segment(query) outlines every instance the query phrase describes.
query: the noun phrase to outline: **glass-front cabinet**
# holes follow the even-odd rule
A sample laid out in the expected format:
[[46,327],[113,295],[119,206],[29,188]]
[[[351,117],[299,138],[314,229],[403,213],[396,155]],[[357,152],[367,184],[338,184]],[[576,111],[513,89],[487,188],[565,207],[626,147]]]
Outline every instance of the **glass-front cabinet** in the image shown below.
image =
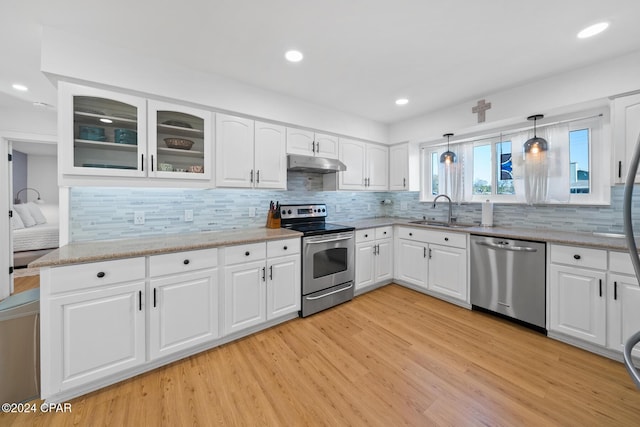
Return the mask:
[[149,126],[149,152],[152,153],[150,161],[151,175],[155,177],[211,179],[211,157],[212,153],[211,128],[212,112],[156,101],[149,100],[148,104]]
[[61,140],[63,175],[78,176],[161,178],[210,180],[212,160],[212,113],[208,111],[162,102],[110,91],[61,82],[59,87],[60,95],[59,103],[60,115],[59,124]]

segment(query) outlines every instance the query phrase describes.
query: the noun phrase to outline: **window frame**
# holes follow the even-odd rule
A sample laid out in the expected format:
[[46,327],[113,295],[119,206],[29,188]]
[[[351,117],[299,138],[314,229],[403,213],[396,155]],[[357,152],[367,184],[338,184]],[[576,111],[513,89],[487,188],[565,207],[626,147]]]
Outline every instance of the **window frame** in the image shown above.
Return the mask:
[[[505,204],[527,204],[524,194],[519,194],[517,186],[515,195],[497,194],[497,183],[496,144],[507,141],[512,142],[512,162],[515,178],[523,173],[515,168],[523,168],[523,163],[518,157],[524,155],[523,148],[519,150],[512,139],[512,135],[529,130],[531,127],[514,126],[507,129],[488,131],[451,142],[451,150],[464,156],[465,169],[463,173],[466,198],[462,203],[480,203],[488,200],[494,203]],[[610,183],[611,153],[609,109],[599,108],[598,109],[569,114],[549,119],[549,123],[538,127],[546,127],[561,123],[568,124],[568,132],[589,128],[589,193],[570,193],[567,202],[549,201],[543,205],[610,205],[611,181]],[[473,195],[473,148],[477,146],[491,144],[492,195]],[[439,140],[420,144],[421,153],[420,170],[420,202],[433,202],[435,195],[431,194],[432,183],[431,152],[440,154],[446,150],[446,142]],[[567,150],[567,158],[570,158],[569,151],[570,147],[568,142],[561,150]],[[428,181],[424,180],[428,176]]]

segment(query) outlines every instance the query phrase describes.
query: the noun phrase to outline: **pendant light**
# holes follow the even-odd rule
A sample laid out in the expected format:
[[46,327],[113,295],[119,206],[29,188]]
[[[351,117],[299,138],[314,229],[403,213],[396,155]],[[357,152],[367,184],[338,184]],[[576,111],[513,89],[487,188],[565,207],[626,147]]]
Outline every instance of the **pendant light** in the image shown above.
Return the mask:
[[440,163],[448,164],[457,162],[456,161],[456,155],[454,152],[450,151],[449,147],[450,137],[454,135],[453,133],[447,133],[442,136],[447,138],[447,151],[443,153],[440,157]]
[[525,153],[537,154],[544,151],[548,151],[548,145],[547,141],[543,138],[537,137],[536,132],[536,121],[545,117],[541,114],[538,114],[527,117],[529,118],[526,119],[534,121],[534,137],[526,141],[524,145],[524,149]]

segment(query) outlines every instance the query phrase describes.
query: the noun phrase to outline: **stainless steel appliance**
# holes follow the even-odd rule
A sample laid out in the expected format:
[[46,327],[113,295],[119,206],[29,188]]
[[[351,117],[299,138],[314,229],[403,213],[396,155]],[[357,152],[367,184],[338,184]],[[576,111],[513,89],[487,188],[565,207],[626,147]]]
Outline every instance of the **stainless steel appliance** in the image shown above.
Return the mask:
[[350,227],[326,222],[327,212],[326,204],[307,204],[305,205],[284,205],[280,207],[281,219],[281,226],[302,232],[302,293],[301,316],[305,317],[344,302],[351,300],[354,296],[355,260],[354,250],[355,246],[354,227]]
[[[637,280],[640,281],[640,260],[634,234],[632,216],[632,205],[633,189],[637,172],[640,161],[640,134],[637,139],[635,149],[629,167],[625,184],[623,206],[623,215],[625,236],[634,270]],[[634,366],[632,355],[632,351],[637,344],[640,343],[640,330],[628,338],[624,347],[624,362],[628,372],[637,388],[640,389],[640,371]]]
[[518,321],[541,332],[546,332],[545,300],[546,276],[546,243],[472,235],[470,255],[471,259],[470,285],[472,305],[474,309],[488,310]]
[[39,325],[39,287],[13,295],[0,302],[0,403],[17,403],[31,400],[39,397],[40,392]]

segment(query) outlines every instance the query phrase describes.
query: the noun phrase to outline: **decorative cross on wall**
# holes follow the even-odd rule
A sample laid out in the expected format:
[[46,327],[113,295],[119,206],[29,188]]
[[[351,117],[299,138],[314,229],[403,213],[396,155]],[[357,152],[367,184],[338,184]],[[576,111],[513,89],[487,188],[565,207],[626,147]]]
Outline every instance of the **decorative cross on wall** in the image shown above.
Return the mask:
[[486,104],[485,99],[482,99],[478,101],[477,106],[472,107],[472,113],[477,113],[478,115],[478,123],[486,122],[485,121],[486,117],[485,114],[486,110],[490,109],[491,107],[491,102],[487,103]]

